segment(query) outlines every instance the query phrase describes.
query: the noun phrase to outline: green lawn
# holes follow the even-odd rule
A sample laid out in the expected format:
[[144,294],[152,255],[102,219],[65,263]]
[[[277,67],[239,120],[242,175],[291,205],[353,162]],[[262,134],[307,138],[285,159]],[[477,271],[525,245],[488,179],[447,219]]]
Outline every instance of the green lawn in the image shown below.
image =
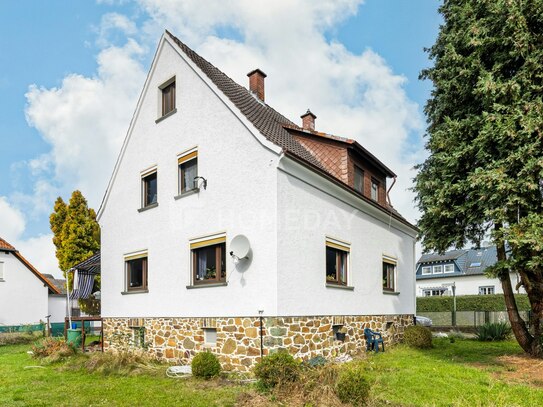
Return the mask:
[[[507,363],[499,357],[523,355],[515,342],[485,343],[469,340],[458,340],[451,344],[448,339],[434,340],[434,349],[419,351],[400,346],[378,354],[369,354],[364,362],[373,381],[371,393],[371,405],[418,406],[529,406],[543,405],[543,381],[530,380],[530,374],[541,376],[543,369],[530,370],[528,376],[518,375],[512,379],[519,366]],[[170,379],[162,375],[144,375],[125,377],[114,375],[89,374],[82,370],[62,370],[63,364],[45,365],[41,368],[32,368],[40,363],[27,355],[28,345],[0,346],[0,406],[124,406],[170,406],[234,406],[239,394],[245,391],[254,391],[251,387],[247,387],[200,382],[195,380]],[[534,360],[534,368],[543,362]],[[531,360],[525,360],[525,364],[530,368]]]

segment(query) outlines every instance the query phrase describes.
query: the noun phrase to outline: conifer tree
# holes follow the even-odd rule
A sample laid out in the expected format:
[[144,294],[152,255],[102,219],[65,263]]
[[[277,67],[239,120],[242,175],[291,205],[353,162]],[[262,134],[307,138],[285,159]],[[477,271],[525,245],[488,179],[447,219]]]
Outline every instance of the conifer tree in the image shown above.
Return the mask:
[[[415,182],[416,202],[422,214],[419,224],[424,249],[442,252],[451,248],[462,248],[469,244],[477,244],[488,235],[497,247],[498,263],[488,272],[500,279],[512,328],[518,342],[526,352],[539,357],[543,356],[541,326],[543,315],[543,0],[445,0],[440,10],[444,20],[436,42],[428,51],[435,65],[421,73],[421,78],[432,80],[434,88],[425,109],[428,120],[427,141],[428,158],[419,167]],[[529,325],[521,318],[516,305],[509,276],[510,272],[517,272],[530,301],[531,313]]]

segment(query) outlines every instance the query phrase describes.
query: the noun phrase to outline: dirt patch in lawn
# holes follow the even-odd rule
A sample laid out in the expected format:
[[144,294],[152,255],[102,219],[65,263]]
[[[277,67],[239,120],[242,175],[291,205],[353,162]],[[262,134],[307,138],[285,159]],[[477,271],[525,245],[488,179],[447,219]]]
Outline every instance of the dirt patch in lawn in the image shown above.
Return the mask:
[[504,369],[493,373],[498,378],[510,382],[526,384],[538,387],[543,387],[543,360],[531,357],[527,355],[506,355],[498,358],[498,360],[504,367]]

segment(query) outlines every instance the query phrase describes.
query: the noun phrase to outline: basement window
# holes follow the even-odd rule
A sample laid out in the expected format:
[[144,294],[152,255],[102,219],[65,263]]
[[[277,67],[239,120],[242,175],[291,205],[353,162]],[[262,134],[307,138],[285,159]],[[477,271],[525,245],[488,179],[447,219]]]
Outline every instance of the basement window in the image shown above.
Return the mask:
[[143,327],[134,327],[136,328],[132,328],[132,340],[133,346],[137,347],[138,348],[144,348],[145,346],[145,328]]
[[204,328],[204,337],[205,345],[212,346],[216,346],[217,338],[217,329],[215,328]]

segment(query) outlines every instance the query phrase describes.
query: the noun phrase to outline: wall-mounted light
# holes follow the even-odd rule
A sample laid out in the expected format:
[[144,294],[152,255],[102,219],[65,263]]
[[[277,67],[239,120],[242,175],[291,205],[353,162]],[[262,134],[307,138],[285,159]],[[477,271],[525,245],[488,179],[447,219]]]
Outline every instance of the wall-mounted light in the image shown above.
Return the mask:
[[193,182],[195,186],[195,188],[199,188],[198,184],[198,180],[201,179],[203,181],[202,184],[203,189],[206,190],[207,186],[207,181],[204,177],[200,176],[196,176],[193,180]]

